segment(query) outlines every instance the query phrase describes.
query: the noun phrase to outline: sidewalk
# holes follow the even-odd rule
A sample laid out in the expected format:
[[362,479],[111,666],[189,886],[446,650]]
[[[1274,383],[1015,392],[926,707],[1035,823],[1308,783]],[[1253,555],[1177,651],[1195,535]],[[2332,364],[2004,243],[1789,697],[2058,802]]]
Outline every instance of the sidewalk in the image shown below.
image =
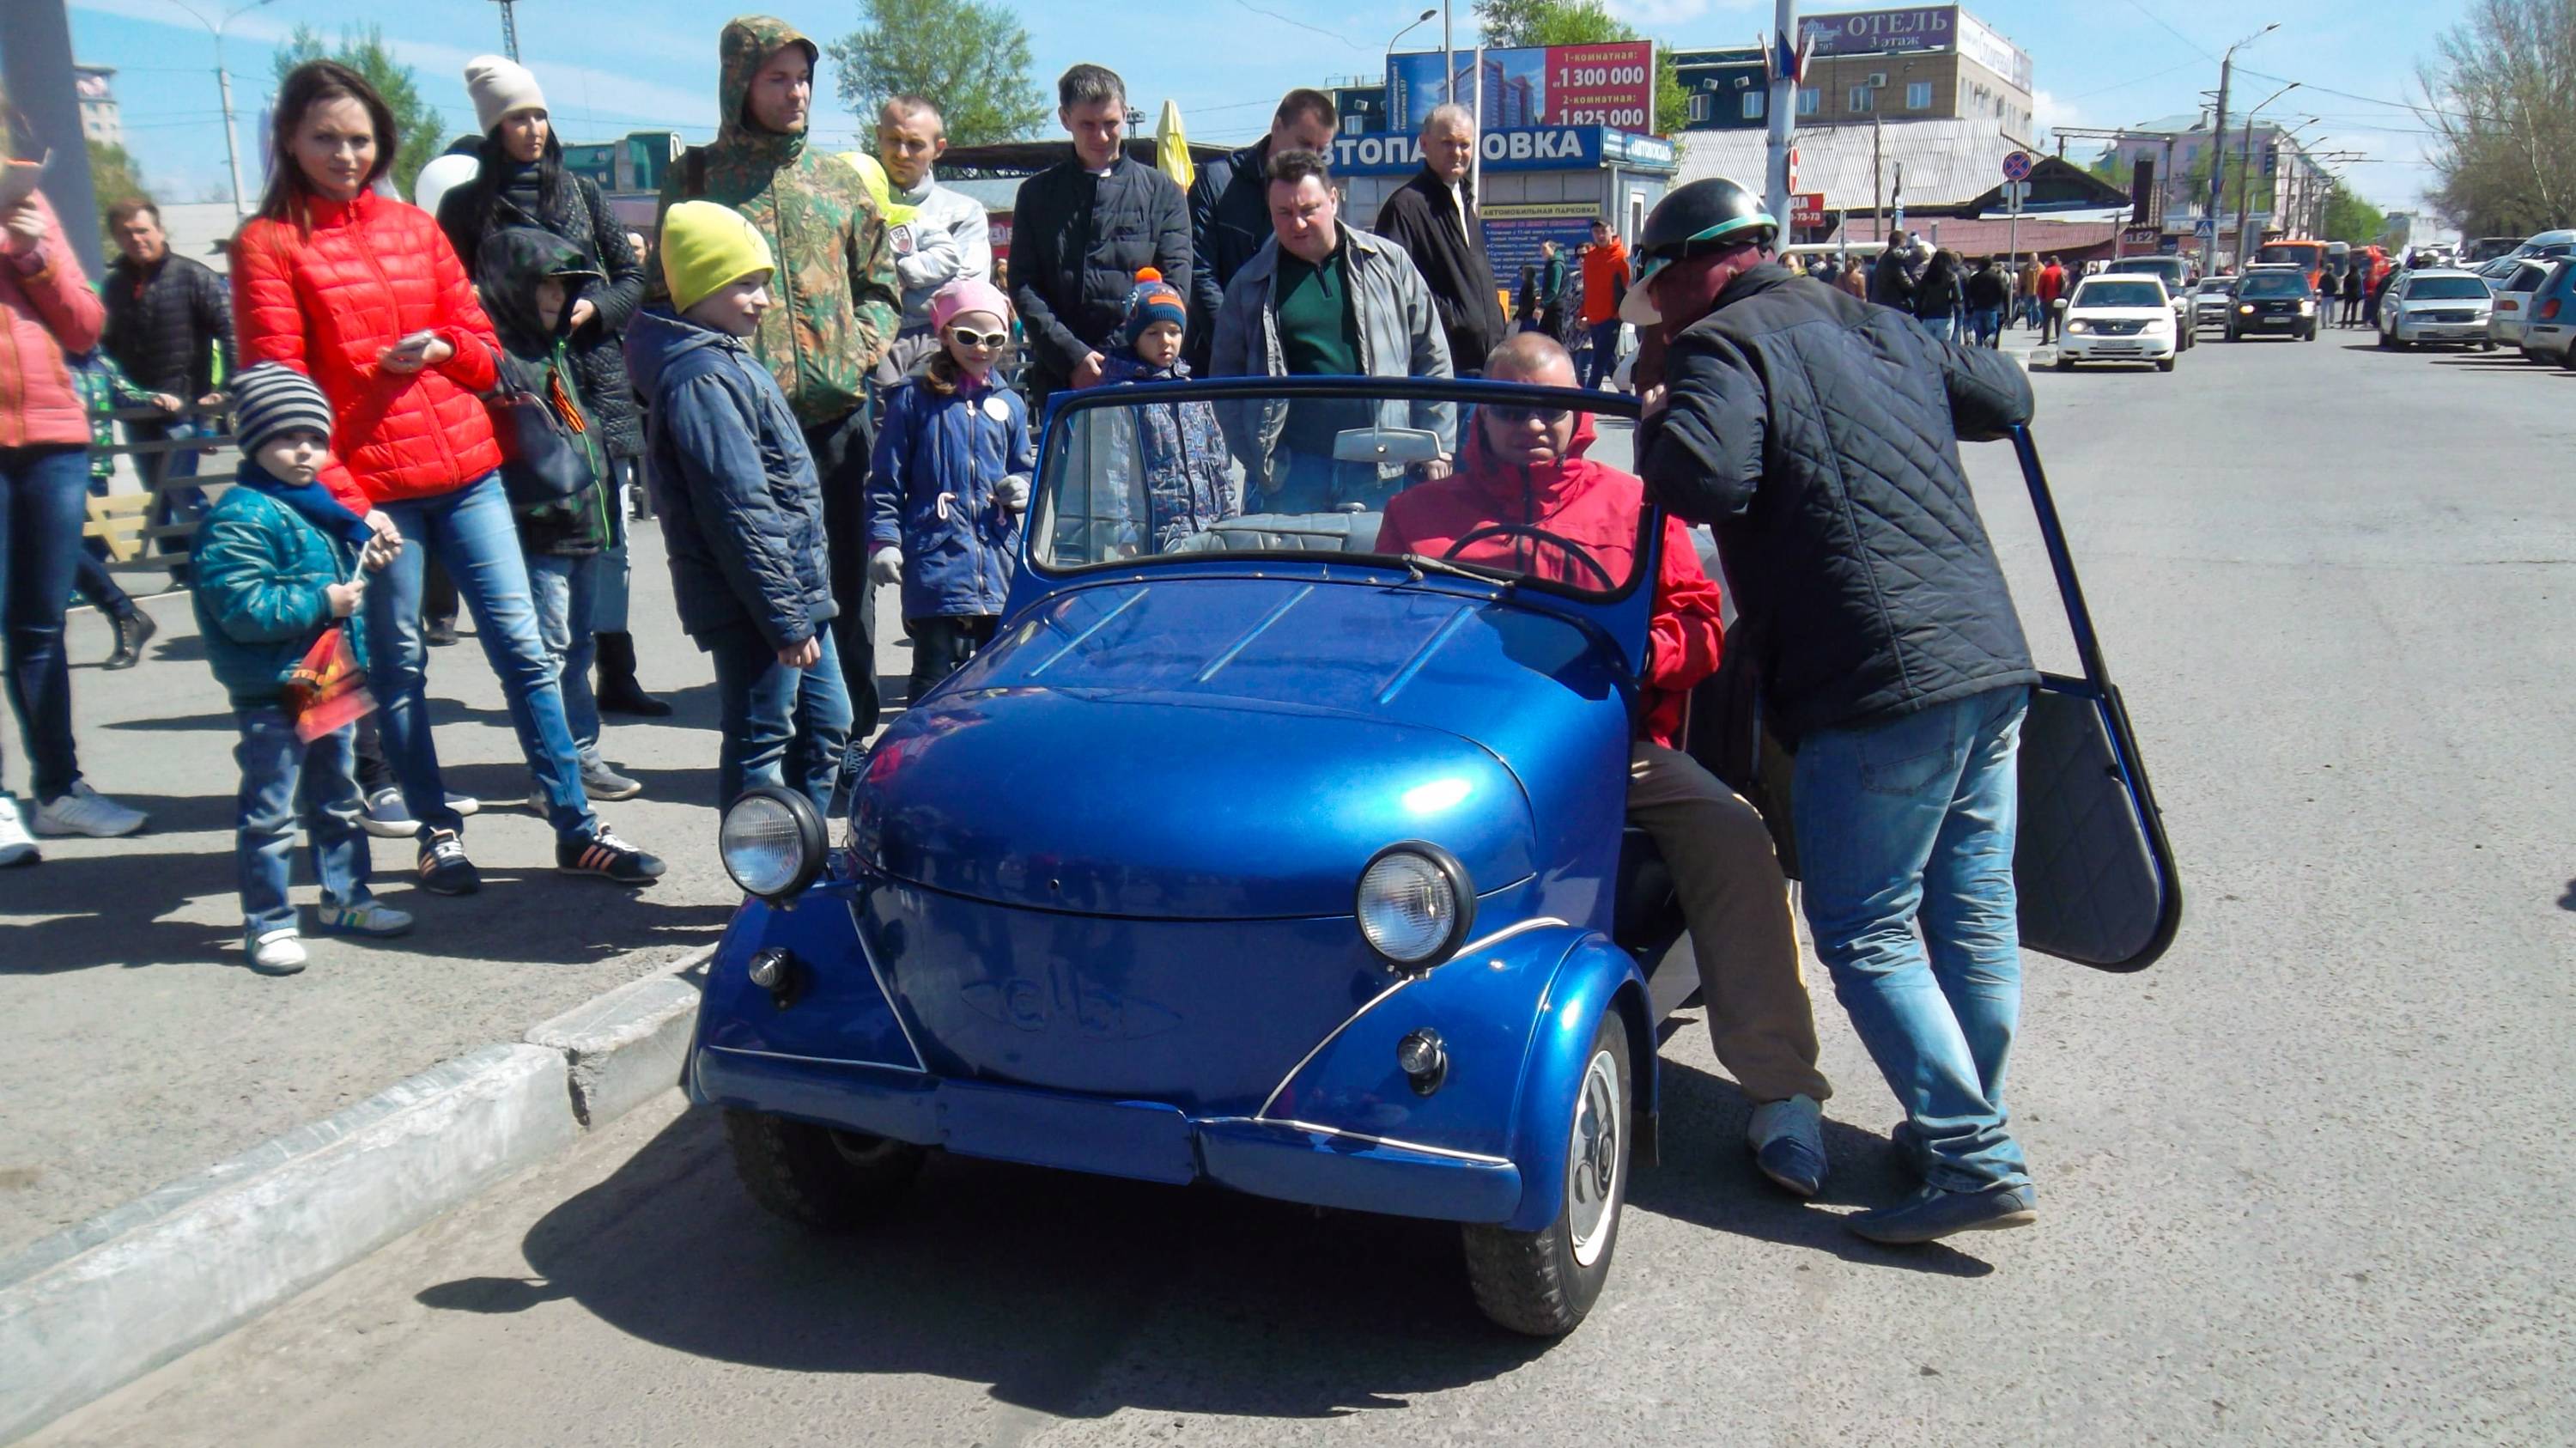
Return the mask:
[[[235,773],[231,713],[207,666],[184,593],[145,601],[161,630],[138,669],[102,673],[109,629],[93,612],[75,611],[67,633],[83,772],[101,791],[153,815],[147,831],[125,840],[45,839],[42,866],[0,873],[0,1016],[11,1023],[14,1048],[0,1064],[9,1129],[0,1142],[0,1257],[184,1175],[362,1100],[400,1079],[569,1009],[715,940],[738,897],[715,857],[713,671],[677,628],[657,529],[645,524],[636,535],[633,615],[646,687],[678,707],[668,721],[609,720],[604,752],[647,786],[641,798],[598,807],[602,818],[670,864],[667,876],[643,891],[554,874],[551,830],[521,807],[528,779],[492,673],[471,634],[430,656],[433,714],[449,787],[487,802],[466,828],[485,886],[476,897],[439,898],[413,888],[410,840],[375,840],[376,893],[419,918],[412,936],[385,942],[315,939],[311,968],[295,978],[263,978],[243,966],[231,849]],[[909,653],[891,616],[881,621],[879,665],[898,698]],[[23,791],[25,759],[13,727],[6,748],[8,780]],[[316,898],[299,862],[298,903]]]

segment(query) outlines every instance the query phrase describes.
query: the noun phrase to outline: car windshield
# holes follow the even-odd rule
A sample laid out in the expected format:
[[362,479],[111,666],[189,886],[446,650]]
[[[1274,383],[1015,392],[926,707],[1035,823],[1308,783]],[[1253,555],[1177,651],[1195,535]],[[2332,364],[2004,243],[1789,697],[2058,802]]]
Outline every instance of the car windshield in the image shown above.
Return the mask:
[[2073,305],[2079,307],[2128,308],[2152,308],[2166,305],[2166,300],[2159,287],[2152,282],[2094,280],[2079,289]]
[[1645,541],[1642,489],[1631,474],[1634,403],[1609,396],[1526,388],[1508,392],[1432,381],[1292,379],[1116,386],[1073,394],[1047,432],[1029,517],[1030,557],[1042,571],[1130,566],[1154,560],[1203,564],[1257,556],[1363,558],[1416,575],[1467,578],[1596,596],[1626,591]]
[[2248,297],[2284,297],[2309,295],[2310,290],[2304,278],[2292,272],[2254,276],[2248,279],[2241,290],[2241,295]]
[[2490,295],[2487,285],[2477,277],[2463,276],[2417,278],[2411,285],[2407,294],[2409,300],[2486,300]]
[[2226,294],[2232,293],[2238,285],[2237,279],[2232,277],[2219,277],[2205,280],[2199,284],[2199,290],[2203,292]]

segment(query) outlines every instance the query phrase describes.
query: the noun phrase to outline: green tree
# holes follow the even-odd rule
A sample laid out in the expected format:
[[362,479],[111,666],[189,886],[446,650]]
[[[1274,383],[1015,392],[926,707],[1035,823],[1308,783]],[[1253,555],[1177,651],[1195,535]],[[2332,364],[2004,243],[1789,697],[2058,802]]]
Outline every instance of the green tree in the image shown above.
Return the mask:
[[385,43],[380,25],[343,27],[337,47],[326,47],[318,30],[301,22],[274,54],[274,75],[280,85],[295,68],[315,59],[330,59],[360,73],[386,101],[401,140],[390,175],[398,192],[408,199],[420,168],[439,153],[441,124],[436,108],[421,98],[412,69],[398,61]]
[[109,209],[120,201],[135,197],[149,198],[138,166],[122,145],[93,140],[86,143],[94,199],[106,248],[112,254],[115,250],[114,237],[108,233],[105,218]]
[[2576,85],[2576,0],[2472,0],[2464,19],[2436,40],[2434,56],[2418,64],[2418,81],[2425,100],[2417,115],[2434,134],[2425,149],[2439,180],[2427,195],[2437,211],[2469,235],[2527,233],[2560,225],[2576,211]]
[[896,94],[920,94],[939,106],[951,143],[971,146],[1035,136],[1053,112],[1046,95],[1031,79],[1032,55],[1027,34],[1007,7],[970,0],[861,0],[859,28],[825,48],[839,69],[836,89],[872,140],[877,110]]
[[[1610,12],[1604,0],[1476,0],[1474,11],[1485,45],[1493,47],[1579,45],[1638,40],[1645,37]],[[1687,127],[1689,96],[1679,79],[1671,48],[1658,44],[1655,51],[1654,130],[1664,136],[1675,136]]]
[[2324,206],[2321,233],[2324,238],[2356,244],[2365,244],[2378,240],[2387,229],[2387,218],[2382,211],[2357,195],[2339,181],[2334,183]]

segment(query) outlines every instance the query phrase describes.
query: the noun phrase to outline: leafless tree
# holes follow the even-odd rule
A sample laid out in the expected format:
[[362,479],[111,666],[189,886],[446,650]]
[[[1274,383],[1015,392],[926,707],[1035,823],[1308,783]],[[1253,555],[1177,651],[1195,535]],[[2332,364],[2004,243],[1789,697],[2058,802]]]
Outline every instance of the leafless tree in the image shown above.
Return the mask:
[[2424,98],[2417,113],[2433,135],[2427,155],[2441,182],[2428,196],[2440,214],[2470,235],[2532,232],[2576,221],[2576,0],[2473,0],[2464,19],[2438,39],[2433,56],[2419,62],[2416,75]]

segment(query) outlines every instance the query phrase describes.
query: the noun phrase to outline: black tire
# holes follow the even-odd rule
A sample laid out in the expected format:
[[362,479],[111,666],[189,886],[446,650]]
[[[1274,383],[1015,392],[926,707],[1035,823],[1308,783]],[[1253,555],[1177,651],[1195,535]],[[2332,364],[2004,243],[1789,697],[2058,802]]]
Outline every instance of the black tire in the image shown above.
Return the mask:
[[2162,373],[2171,373],[2175,370],[2176,364],[2175,358],[2157,359],[2155,363],[2156,370]]
[[2062,372],[2072,372],[2077,364],[2071,359],[2060,358],[2055,361],[2055,370]]
[[[1479,1307],[1492,1322],[1513,1331],[1539,1337],[1561,1337],[1582,1323],[1609,1277],[1631,1164],[1633,1075],[1624,1021],[1615,1009],[1605,1012],[1578,1079],[1567,1197],[1554,1222],[1536,1232],[1518,1232],[1494,1225],[1472,1224],[1462,1227],[1462,1243],[1470,1284]],[[1603,1206],[1590,1239],[1582,1245],[1593,1255],[1589,1265],[1579,1259],[1575,1221],[1577,1184],[1597,1191],[1600,1117],[1609,1120],[1610,1181]],[[1604,1112],[1595,1073],[1605,1073],[1612,1086]]]
[[843,1232],[878,1216],[907,1191],[927,1156],[923,1148],[891,1139],[841,1131],[761,1113],[730,1109],[724,1112],[725,1130],[740,1180],[756,1203],[779,1217],[819,1232]]
[[2572,346],[2560,355],[2558,360],[2561,367],[2570,370],[2576,370],[2576,346]]
[[2523,362],[2535,364],[2544,364],[2548,361],[2546,357],[2527,346],[2523,346],[2518,349]]

